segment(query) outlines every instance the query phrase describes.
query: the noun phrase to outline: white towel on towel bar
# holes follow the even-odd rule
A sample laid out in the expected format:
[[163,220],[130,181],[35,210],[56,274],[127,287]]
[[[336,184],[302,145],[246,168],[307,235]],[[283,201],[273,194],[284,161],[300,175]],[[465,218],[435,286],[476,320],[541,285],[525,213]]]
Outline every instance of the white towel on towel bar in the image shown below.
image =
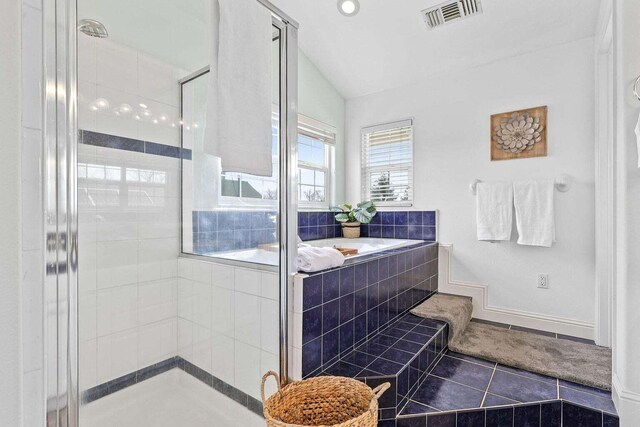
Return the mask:
[[269,177],[273,175],[272,156],[272,36],[273,30],[271,13],[256,0],[215,0],[211,2],[212,11],[213,43],[209,77],[208,99],[204,140],[204,152],[220,158],[222,170],[230,172],[237,172]]
[[314,272],[324,270],[331,268],[338,267],[344,264],[345,258],[339,250],[327,247],[323,248],[313,247],[298,247],[297,264],[298,270],[306,272]]
[[527,181],[513,183],[514,191],[514,201],[516,213],[516,221],[518,233],[518,244],[534,246],[551,247],[555,241],[554,198],[554,181]]
[[483,241],[506,241],[510,240],[513,220],[513,186],[509,183],[478,183],[476,187],[477,194],[476,201],[477,235],[478,240]]

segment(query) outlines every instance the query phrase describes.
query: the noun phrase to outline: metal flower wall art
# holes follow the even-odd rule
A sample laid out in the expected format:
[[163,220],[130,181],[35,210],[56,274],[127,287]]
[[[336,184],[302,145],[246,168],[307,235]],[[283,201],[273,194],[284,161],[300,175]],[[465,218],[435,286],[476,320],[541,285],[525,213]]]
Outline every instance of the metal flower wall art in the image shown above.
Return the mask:
[[500,114],[492,116],[492,143],[491,156],[492,160],[502,160],[527,157],[531,157],[546,156],[546,119],[547,107],[539,107],[531,109]]

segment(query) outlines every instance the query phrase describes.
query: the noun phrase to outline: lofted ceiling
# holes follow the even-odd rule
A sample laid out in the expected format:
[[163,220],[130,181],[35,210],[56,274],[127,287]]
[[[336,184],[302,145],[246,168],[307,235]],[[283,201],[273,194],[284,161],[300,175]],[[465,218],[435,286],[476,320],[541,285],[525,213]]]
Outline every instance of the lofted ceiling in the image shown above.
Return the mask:
[[443,0],[360,0],[361,7],[358,16],[348,18],[338,12],[335,0],[270,0],[276,5],[300,23],[299,44],[305,53],[347,99],[414,83],[421,80],[462,69],[467,69],[506,58],[589,37],[594,36],[600,0],[482,0],[483,14],[443,26],[431,31],[426,29],[420,10],[440,4]]

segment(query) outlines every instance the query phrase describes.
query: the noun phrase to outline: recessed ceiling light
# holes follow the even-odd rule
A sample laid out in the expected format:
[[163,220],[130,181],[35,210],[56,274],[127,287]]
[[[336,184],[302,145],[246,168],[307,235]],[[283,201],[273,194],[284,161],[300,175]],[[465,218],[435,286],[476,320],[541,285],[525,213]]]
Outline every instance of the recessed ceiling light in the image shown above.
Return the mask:
[[358,12],[360,8],[359,0],[338,0],[338,10],[344,15],[348,17],[355,16]]
[[148,106],[146,104],[142,103],[140,103],[139,106],[144,109],[148,108]]

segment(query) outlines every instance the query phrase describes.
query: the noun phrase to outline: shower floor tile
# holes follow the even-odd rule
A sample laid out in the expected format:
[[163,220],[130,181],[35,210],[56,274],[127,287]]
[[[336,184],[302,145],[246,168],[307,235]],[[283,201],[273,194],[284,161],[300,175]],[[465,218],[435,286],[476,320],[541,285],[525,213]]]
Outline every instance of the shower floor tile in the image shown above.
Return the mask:
[[265,426],[262,418],[179,369],[174,369],[160,375],[93,402],[82,407],[80,413],[81,426],[94,427],[176,427],[234,427],[241,426],[252,427]]

